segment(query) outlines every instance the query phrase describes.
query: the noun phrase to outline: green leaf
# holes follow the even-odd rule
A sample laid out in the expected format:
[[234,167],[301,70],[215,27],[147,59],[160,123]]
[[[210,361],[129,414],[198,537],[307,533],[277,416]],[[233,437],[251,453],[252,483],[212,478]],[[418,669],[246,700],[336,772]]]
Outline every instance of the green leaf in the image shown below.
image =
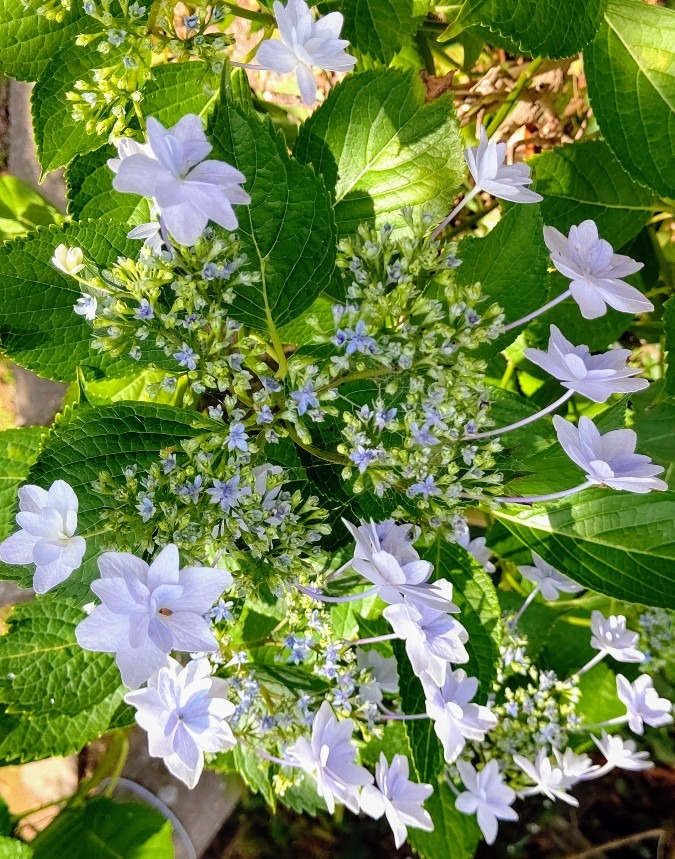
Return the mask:
[[283,138],[274,128],[269,118],[262,120],[235,102],[226,88],[210,122],[209,135],[214,144],[214,156],[227,161],[243,172],[247,180],[245,187],[251,196],[251,205],[236,207],[239,223],[238,234],[253,265],[263,275],[260,282],[239,287],[230,311],[233,317],[275,338],[276,327],[294,319],[314,301],[328,283],[334,271],[336,247],[335,227],[329,195],[322,180],[314,171],[288,156]]
[[120,685],[120,676],[112,655],[82,650],[75,639],[75,627],[86,616],[82,610],[50,594],[17,607],[10,618],[9,631],[0,637],[0,704],[6,705],[6,714],[21,713],[36,717],[76,716],[89,710],[112,696]]
[[103,701],[72,717],[64,715],[53,717],[45,716],[33,717],[22,714],[7,714],[4,707],[0,706],[0,761],[4,763],[36,761],[55,756],[65,756],[80,752],[86,744],[99,737],[108,730],[112,716],[118,709],[123,699],[124,687],[119,686],[117,691]]
[[108,223],[89,222],[81,224],[72,223],[60,228],[52,227],[39,229],[27,236],[0,246],[0,335],[3,351],[15,362],[45,377],[61,381],[75,380],[78,365],[100,368],[111,362],[109,358],[91,350],[91,327],[72,309],[81,293],[77,281],[56,269],[50,261],[58,243],[81,247],[85,253],[103,267],[113,264],[120,255],[132,255],[137,249],[137,243],[128,242],[125,228]]
[[[98,38],[86,46],[78,46],[73,39],[63,42],[56,51],[36,84],[32,94],[33,125],[38,157],[43,174],[68,164],[76,154],[82,155],[100,147],[107,140],[108,130],[87,132],[85,121],[74,119],[72,115],[72,103],[66,95],[75,89],[75,82],[79,80],[89,80],[93,70],[102,65],[113,65],[123,57],[123,48],[112,48],[104,59],[96,47]],[[93,27],[81,27],[84,32]]]
[[264,760],[252,749],[239,743],[232,750],[226,753],[220,753],[208,764],[209,768],[220,773],[238,773],[250,789],[255,793],[260,793],[273,809],[276,805],[276,796],[272,786],[271,778],[270,765]]
[[501,640],[501,609],[495,588],[490,578],[479,563],[458,545],[450,543],[440,537],[423,556],[434,564],[434,579],[447,579],[453,583],[453,600],[461,610],[457,618],[467,630],[469,637],[466,647],[471,661],[462,666],[470,676],[477,677],[479,681],[478,703],[485,703],[495,680]]
[[[506,323],[513,322],[544,304],[547,297],[547,274],[549,255],[543,240],[543,222],[538,205],[530,204],[511,207],[502,217],[496,227],[484,238],[465,237],[461,242],[457,254],[463,263],[457,270],[458,284],[468,286],[478,282],[482,283],[483,292],[491,302],[497,302],[504,310]],[[486,357],[497,353],[514,339],[514,333],[508,333],[480,350],[481,356]]]
[[528,0],[489,0],[488,4],[481,4],[473,20],[486,27],[492,32],[504,37],[517,46],[521,52],[534,57],[539,56],[558,58],[569,57],[579,52],[595,35],[601,23],[608,0],[567,0],[563,4],[556,0],[537,0],[536,4]]
[[134,802],[116,802],[108,798],[100,797],[87,802],[84,806],[65,810],[33,841],[34,859],[56,859],[66,856],[70,859],[173,859],[175,853],[172,840],[172,828],[170,822],[154,808]]
[[512,507],[494,511],[495,517],[522,543],[558,569],[563,569],[574,581],[602,594],[647,605],[675,608],[675,542],[672,525],[675,518],[675,492],[655,492],[644,495],[636,495],[604,489],[594,489],[549,505],[539,505],[517,513]]
[[[66,480],[73,488],[79,499],[78,534],[97,531],[103,526],[103,512],[116,502],[110,497],[98,495],[92,490],[92,482],[97,480],[101,471],[109,471],[115,479],[123,480],[122,472],[125,467],[137,464],[141,471],[157,460],[162,447],[179,445],[182,440],[207,431],[214,423],[192,412],[168,406],[136,402],[132,403],[117,403],[95,408],[81,407],[68,422],[55,428],[45,441],[37,461],[27,478],[30,482],[47,488],[56,479]],[[108,538],[104,535],[88,540],[84,565],[59,587],[58,593],[85,602],[90,599],[89,584],[97,575],[95,558]],[[33,573],[32,569],[4,565],[0,565],[0,578],[18,580],[24,587],[30,584]]]
[[[411,762],[418,781],[433,784],[444,766],[443,750],[434,730],[434,723],[430,718],[404,722],[409,741]],[[425,696],[420,679],[413,672],[403,642],[396,639],[392,644],[397,663],[402,712],[409,715],[426,713]]]
[[14,529],[14,516],[17,504],[17,491],[19,487],[25,480],[29,470],[37,456],[40,440],[45,432],[43,427],[28,427],[19,429],[11,429],[0,432],[0,539],[5,539]]
[[70,11],[64,9],[64,20],[60,22],[48,19],[37,12],[44,4],[44,0],[4,0],[0,5],[0,68],[5,75],[21,80],[36,80],[45,69],[56,52],[61,46],[71,43],[82,29],[82,13],[80,0],[73,0]]
[[675,446],[673,442],[673,428],[675,424],[675,397],[664,396],[663,383],[655,382],[648,389],[633,398],[633,428],[638,436],[637,448],[639,452],[648,455],[657,463],[664,466],[668,466],[675,461]]
[[[441,43],[453,40],[461,34],[465,34],[472,18],[477,19],[477,13],[480,7],[484,5],[487,0],[462,0],[462,2],[452,6],[452,15],[449,11],[445,12],[445,17],[449,22],[445,30],[438,36],[437,41]],[[465,56],[464,67],[468,68],[467,62]],[[484,42],[481,38],[481,47]]]
[[665,377],[665,388],[667,393],[675,395],[675,294],[664,304],[664,314],[663,318],[665,333],[665,347],[668,353],[668,360]]
[[606,663],[601,663],[582,676],[579,681],[579,688],[581,692],[581,699],[576,707],[576,712],[582,716],[587,724],[597,724],[624,715],[626,708],[617,697],[616,674]]
[[536,178],[536,188],[545,197],[540,206],[544,223],[554,227],[567,234],[571,226],[589,218],[595,221],[601,236],[618,249],[634,238],[650,218],[655,200],[653,194],[631,178],[620,165],[605,142],[601,140],[591,140],[555,148],[534,157],[530,162]]
[[[106,163],[109,158],[117,157],[114,146],[105,146],[95,151],[84,154],[78,153],[68,166],[66,176],[69,203],[68,212],[78,219],[104,217],[110,220],[133,226],[149,221],[149,200],[132,194],[121,194],[112,188],[113,175]],[[167,127],[174,125],[184,114],[193,113],[206,118],[215,104],[215,97],[209,93],[212,87],[212,75],[206,62],[184,62],[157,66],[153,72],[153,79],[148,82],[143,92],[143,110],[145,115],[154,117]]]
[[312,164],[334,191],[339,235],[352,234],[362,221],[401,223],[400,209],[407,205],[418,211],[429,211],[439,218],[450,210],[465,172],[461,141],[451,96],[447,95],[428,103],[424,101],[424,87],[418,76],[412,73],[389,69],[352,74],[334,88],[326,100],[302,126],[294,150],[297,158],[304,163]]
[[667,196],[675,196],[675,174],[672,163],[672,154],[675,149],[675,10],[632,0],[609,0],[604,22],[594,40],[584,51],[584,65],[591,105],[605,139],[622,165],[635,179]]
[[434,793],[425,803],[425,807],[431,816],[434,823],[434,831],[426,832],[412,828],[408,830],[408,842],[417,855],[425,859],[473,859],[481,836],[475,816],[462,814],[455,807],[455,795],[447,784],[442,780],[434,784]]
[[0,859],[31,859],[34,855],[32,849],[29,845],[15,839],[4,837],[0,837]]
[[414,33],[416,28],[413,24],[413,0],[344,0],[341,7],[345,18],[343,30],[344,37],[360,52],[375,58],[383,63],[388,64]]
[[[328,692],[328,683],[319,677],[293,665],[271,664],[260,663],[254,660],[251,664],[251,670],[255,671],[256,677],[261,679],[265,682],[281,685],[297,695],[307,692],[317,696]],[[274,655],[278,657],[278,649]]]
[[[83,155],[76,155],[67,168],[65,173],[68,201],[68,213],[78,220],[104,218],[110,221],[126,225],[127,229],[150,221],[150,203],[148,199],[131,194],[123,194],[114,190],[112,186],[113,175],[107,164],[108,160],[118,156],[113,146],[105,146]],[[136,249],[140,249],[140,243],[134,242]]]
[[57,223],[60,217],[58,211],[43,197],[29,185],[18,178],[10,175],[0,176],[0,240],[24,234],[38,226],[46,226]]
[[3,836],[9,835],[12,831],[12,818],[6,801],[0,796],[0,835]]

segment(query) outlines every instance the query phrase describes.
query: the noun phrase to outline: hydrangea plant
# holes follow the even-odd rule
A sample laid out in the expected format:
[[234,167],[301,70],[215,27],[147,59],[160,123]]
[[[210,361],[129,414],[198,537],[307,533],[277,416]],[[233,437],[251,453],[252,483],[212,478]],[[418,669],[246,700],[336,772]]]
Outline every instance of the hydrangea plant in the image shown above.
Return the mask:
[[[34,847],[37,859],[109,799],[85,797],[107,776],[113,790],[132,725],[147,732],[149,753],[192,789],[205,768],[237,773],[268,801],[311,813],[340,807],[389,822],[397,848],[407,840],[426,859],[469,857],[535,796],[576,806],[575,785],[611,771],[651,767],[643,734],[673,722],[665,691],[672,676],[673,538],[672,449],[664,442],[675,379],[662,354],[672,343],[672,270],[657,270],[675,192],[668,143],[674,12],[636,0],[574,3],[560,16],[552,3],[478,2],[439,8],[417,0],[342,2],[318,11],[302,0],[245,5],[12,0],[2,9],[0,67],[17,78],[37,80],[32,109],[42,170],[66,166],[69,217],[0,246],[0,316],[4,353],[43,376],[70,383],[66,405],[50,431],[8,430],[1,437],[6,485],[0,576],[34,588],[38,596],[12,612],[0,641],[0,761],[8,763],[71,753],[105,734],[113,751]],[[523,162],[500,135],[504,122],[538,69],[582,50],[594,119],[576,139]],[[454,67],[469,80],[477,37],[514,55],[518,80],[497,108],[457,91],[461,128],[447,79],[439,96],[428,77]],[[167,829],[154,830],[155,846],[171,856]],[[287,112],[274,103],[277,89],[291,105]]]

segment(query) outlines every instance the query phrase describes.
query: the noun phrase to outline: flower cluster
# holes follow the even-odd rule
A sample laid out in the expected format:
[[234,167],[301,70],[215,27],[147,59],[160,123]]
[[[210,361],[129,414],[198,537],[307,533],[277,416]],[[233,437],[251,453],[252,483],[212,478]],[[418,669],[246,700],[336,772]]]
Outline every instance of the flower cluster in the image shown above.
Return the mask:
[[[118,156],[108,161],[112,188],[147,199],[151,219],[128,232],[139,251],[104,268],[78,247],[56,246],[51,264],[81,287],[74,312],[91,326],[94,348],[153,374],[146,394],[191,409],[190,434],[140,462],[127,459],[82,490],[95,494],[101,521],[94,534],[78,534],[78,497],[65,481],[19,489],[18,531],[0,544],[0,561],[35,565],[34,588],[41,593],[58,587],[79,569],[95,535],[99,576],[75,636],[82,649],[113,654],[137,722],[147,732],[149,751],[189,786],[238,744],[244,755],[257,755],[280,795],[310,781],[329,812],[339,805],[389,822],[398,848],[411,828],[431,830],[434,823],[423,805],[434,787],[413,782],[407,756],[381,754],[372,774],[361,749],[394,723],[431,720],[445,780],[457,794],[456,809],[475,816],[488,844],[496,839],[499,821],[517,820],[514,800],[538,795],[575,805],[573,786],[617,768],[649,768],[648,754],[609,728],[626,725],[635,735],[672,723],[670,703],[640,666],[665,664],[668,642],[664,616],[647,611],[642,618],[643,642],[623,614],[589,613],[591,659],[565,679],[536,662],[521,619],[536,600],[575,599],[583,588],[538,555],[501,580],[527,594],[518,608],[504,613],[500,653],[490,682],[473,675],[481,648],[468,632],[480,613],[434,560],[437,541],[451,541],[477,579],[498,571],[484,537],[470,537],[467,507],[539,503],[598,486],[637,493],[666,489],[661,468],[636,451],[636,433],[624,428],[602,434],[590,417],[567,420],[567,402],[577,395],[597,404],[647,388],[624,348],[595,355],[551,325],[548,347],[522,353],[564,389],[553,403],[511,425],[495,427],[484,347],[570,298],[586,319],[598,318],[610,307],[629,314],[651,310],[651,302],[623,280],[642,265],[613,251],[591,220],[572,227],[566,236],[547,226],[543,237],[553,266],[570,282],[567,291],[521,319],[506,324],[504,310],[476,283],[463,282],[457,245],[441,237],[445,227],[478,192],[525,206],[540,201],[527,165],[506,163],[506,148],[478,128],[478,145],[464,152],[473,187],[441,224],[405,209],[402,226],[363,224],[336,248],[342,299],[320,299],[299,322],[306,334],[285,336],[268,310],[267,331],[248,328],[241,307],[263,280],[236,231],[257,184],[216,157],[199,117],[190,113],[170,127],[141,114],[142,88],[159,53],[165,61],[206,59],[209,91],[231,41],[222,25],[226,3],[179,15],[175,8],[88,0],[83,9],[97,23],[79,43],[94,45],[106,63],[69,94],[75,117],[116,143]],[[341,37],[341,13],[317,17],[304,0],[288,0],[256,15],[267,23],[254,67],[295,75],[303,102],[313,104],[317,89],[313,70],[350,71],[356,62]],[[507,434],[555,412],[553,423],[561,447],[585,475],[585,482],[551,495],[503,497]],[[582,677],[604,660],[637,666],[616,675],[617,700],[626,713],[595,725],[584,718]],[[418,684],[424,712],[403,712],[411,684]],[[145,134],[142,140],[128,127],[132,110]],[[595,763],[587,753],[598,749],[605,762]],[[499,628],[499,608],[493,593],[493,619]]]

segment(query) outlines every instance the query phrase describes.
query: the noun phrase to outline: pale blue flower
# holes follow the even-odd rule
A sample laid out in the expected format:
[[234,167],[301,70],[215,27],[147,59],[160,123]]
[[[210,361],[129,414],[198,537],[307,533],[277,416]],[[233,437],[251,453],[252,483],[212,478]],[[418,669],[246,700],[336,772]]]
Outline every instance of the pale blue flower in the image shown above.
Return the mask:
[[91,590],[103,601],[78,626],[75,633],[79,645],[86,650],[115,653],[124,684],[131,688],[138,687],[166,664],[167,655],[173,650],[192,652],[217,652],[218,645],[204,616],[213,603],[232,583],[232,576],[222,569],[210,567],[188,567],[180,570],[178,548],[170,543],[156,557],[151,565],[129,553],[106,552],[97,559],[101,577],[92,583]]
[[168,657],[167,663],[149,680],[147,688],[128,693],[125,697],[125,702],[136,708],[136,722],[147,732],[149,752],[152,757],[162,758],[169,771],[190,788],[195,787],[203,770],[204,753],[224,752],[235,746],[236,740],[226,720],[233,716],[235,707],[227,698],[227,688],[225,681],[211,676],[211,667],[207,658],[193,660],[184,668],[175,660]]
[[240,487],[240,476],[237,475],[224,482],[216,479],[213,482],[213,486],[205,491],[211,496],[211,503],[215,503],[220,504],[221,509],[225,512],[229,512],[233,507],[239,506],[241,497],[252,494],[249,487]]
[[319,408],[319,401],[315,393],[314,387],[312,382],[308,381],[303,387],[296,391],[291,392],[291,398],[297,402],[297,411],[300,416],[304,415],[309,408]]
[[238,450],[245,453],[248,449],[248,436],[245,430],[245,426],[240,423],[235,423],[230,426],[230,430],[225,443],[227,448],[231,451]]
[[190,370],[195,370],[197,363],[200,359],[200,358],[188,344],[183,343],[181,349],[174,353],[174,357],[182,367],[186,367]]

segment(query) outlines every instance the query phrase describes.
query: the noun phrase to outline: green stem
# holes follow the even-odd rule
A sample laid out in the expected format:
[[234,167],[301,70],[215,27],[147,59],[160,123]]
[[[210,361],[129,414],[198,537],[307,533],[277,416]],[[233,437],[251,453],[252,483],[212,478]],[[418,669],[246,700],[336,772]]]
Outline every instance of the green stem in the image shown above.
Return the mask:
[[88,539],[97,536],[109,533],[110,527],[108,526],[92,532],[79,535],[84,539]]
[[544,57],[537,57],[531,61],[525,70],[520,74],[514,87],[489,124],[485,132],[489,139],[497,131],[502,123],[507,117],[515,105],[522,91],[525,89],[544,61]]
[[228,9],[229,13],[237,17],[261,23],[266,25],[275,24],[275,19],[271,14],[258,11],[255,11],[243,8],[232,2],[224,2],[223,5]]
[[304,443],[293,427],[289,424],[285,424],[285,428],[290,438],[301,448],[315,456],[330,462],[343,465],[348,463],[348,459],[340,454],[322,450],[310,444]]
[[324,386],[316,392],[321,393],[346,383],[363,379],[368,379],[381,376],[394,374],[394,369],[387,367],[383,367],[378,369],[359,371],[335,379],[333,383]]
[[462,222],[456,227],[444,234],[444,239],[449,240],[459,233],[472,226],[478,222],[489,213],[499,206],[499,201],[495,200],[488,206],[484,208],[479,212],[475,213]]
[[104,795],[108,797],[112,796],[127,760],[129,751],[129,742],[127,733],[120,731],[118,735],[116,744],[117,760],[110,777],[110,780],[104,791]]

